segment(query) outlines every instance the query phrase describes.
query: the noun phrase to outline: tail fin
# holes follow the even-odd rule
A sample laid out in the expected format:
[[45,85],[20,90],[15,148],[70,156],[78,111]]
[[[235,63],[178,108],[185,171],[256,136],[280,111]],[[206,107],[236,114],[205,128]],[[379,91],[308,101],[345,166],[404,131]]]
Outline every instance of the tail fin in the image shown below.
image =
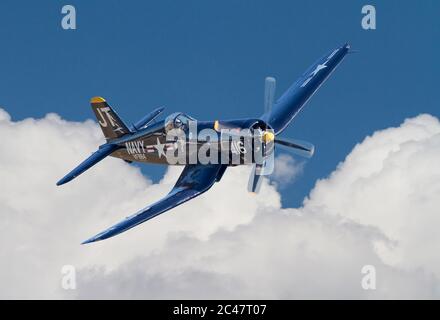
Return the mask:
[[101,97],[95,97],[91,99],[91,105],[100,125],[104,135],[107,140],[111,140],[122,136],[131,132],[128,128],[111,107],[107,103],[105,99]]

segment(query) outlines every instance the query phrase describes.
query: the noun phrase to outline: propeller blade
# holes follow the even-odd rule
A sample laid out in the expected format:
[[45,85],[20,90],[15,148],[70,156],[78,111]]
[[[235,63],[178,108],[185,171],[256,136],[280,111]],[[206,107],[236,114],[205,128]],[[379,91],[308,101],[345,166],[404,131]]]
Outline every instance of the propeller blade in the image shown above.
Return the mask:
[[249,180],[248,187],[248,191],[254,193],[259,193],[260,188],[263,177],[268,175],[272,173],[274,169],[274,159],[273,155],[265,159],[265,161],[261,164],[254,164],[252,170]]
[[276,86],[276,82],[275,78],[271,77],[267,77],[265,80],[265,84],[264,105],[264,110],[265,114],[269,114],[271,112],[274,100]]
[[260,189],[263,176],[259,174],[257,174],[261,169],[261,165],[255,164],[254,163],[250,176],[248,186],[248,191],[252,193],[258,193]]
[[281,146],[288,147],[290,151],[292,151],[297,154],[308,158],[312,157],[314,153],[314,148],[313,144],[304,141],[289,139],[282,139],[277,137],[274,142]]

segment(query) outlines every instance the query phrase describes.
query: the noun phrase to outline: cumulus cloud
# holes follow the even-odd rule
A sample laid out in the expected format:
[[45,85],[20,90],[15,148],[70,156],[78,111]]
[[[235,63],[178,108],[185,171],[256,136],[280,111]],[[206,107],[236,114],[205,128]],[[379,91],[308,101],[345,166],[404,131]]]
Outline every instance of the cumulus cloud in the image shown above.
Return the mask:
[[347,158],[329,178],[318,182],[305,205],[318,207],[330,214],[341,215],[364,225],[373,225],[379,227],[384,234],[397,244],[390,250],[381,249],[381,257],[389,263],[406,269],[413,268],[422,268],[440,278],[440,256],[439,252],[440,234],[438,230],[440,223],[440,127],[438,119],[428,115],[423,115],[407,120],[399,127],[378,131],[356,146]]
[[270,177],[273,181],[277,182],[279,187],[283,188],[294,182],[297,177],[303,172],[305,162],[294,158],[290,155],[285,153],[275,156],[274,171]]
[[[122,235],[93,245],[81,246],[80,242],[166,194],[173,185],[182,168],[170,168],[160,183],[154,184],[136,168],[116,159],[108,158],[66,186],[56,187],[55,182],[103,142],[100,130],[92,121],[78,123],[66,121],[51,113],[44,118],[12,121],[7,113],[0,109],[0,207],[1,219],[0,268],[0,298],[411,298],[440,298],[438,214],[440,170],[436,166],[440,160],[440,125],[438,119],[426,114],[406,121],[399,127],[378,131],[358,145],[329,177],[318,182],[301,208],[281,208],[279,193],[274,185],[265,180],[261,192],[264,196],[254,196],[246,192],[249,167],[229,168],[222,181],[205,194]],[[361,268],[367,264],[376,266],[377,290],[363,290],[361,286]],[[61,289],[62,265],[76,266],[77,290],[68,291]]]

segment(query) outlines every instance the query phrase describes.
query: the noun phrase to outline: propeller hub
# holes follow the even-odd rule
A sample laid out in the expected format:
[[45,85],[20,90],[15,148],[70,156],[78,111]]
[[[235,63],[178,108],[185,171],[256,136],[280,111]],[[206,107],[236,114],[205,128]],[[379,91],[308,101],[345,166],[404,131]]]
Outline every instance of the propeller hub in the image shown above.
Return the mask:
[[262,135],[262,139],[264,143],[269,143],[275,140],[275,134],[273,132],[269,131],[264,131]]

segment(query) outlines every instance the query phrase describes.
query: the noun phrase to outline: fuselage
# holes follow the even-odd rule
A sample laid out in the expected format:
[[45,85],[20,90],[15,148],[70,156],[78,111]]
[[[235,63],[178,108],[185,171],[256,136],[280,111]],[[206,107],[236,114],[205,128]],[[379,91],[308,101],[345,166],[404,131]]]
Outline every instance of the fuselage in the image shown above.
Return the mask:
[[[179,135],[173,135],[170,131],[168,120],[159,121],[145,129],[112,142],[119,148],[110,155],[131,162],[137,162],[172,165],[200,164],[216,164],[220,163],[231,165],[249,164],[254,163],[255,157],[249,157],[255,150],[254,137],[250,135],[248,129],[262,121],[258,119],[244,119],[220,121],[199,121],[192,118],[188,122],[182,124]],[[176,161],[178,153],[182,158]],[[232,137],[227,133],[233,133]],[[205,159],[208,158],[209,163]]]

